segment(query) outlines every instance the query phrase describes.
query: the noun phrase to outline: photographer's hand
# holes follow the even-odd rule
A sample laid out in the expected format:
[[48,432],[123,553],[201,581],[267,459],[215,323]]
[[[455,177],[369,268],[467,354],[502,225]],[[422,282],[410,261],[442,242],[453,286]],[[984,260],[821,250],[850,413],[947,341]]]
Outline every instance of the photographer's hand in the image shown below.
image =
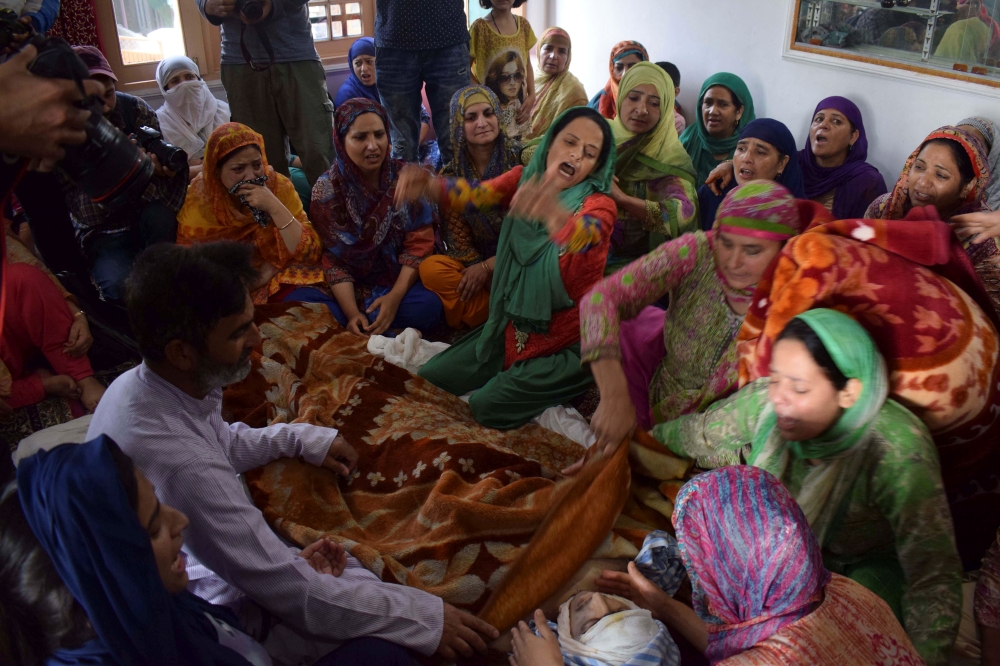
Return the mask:
[[148,156],[154,167],[154,176],[157,176],[167,178],[172,178],[176,176],[176,172],[166,168],[161,165],[156,155],[145,151],[140,146],[139,151]]
[[223,19],[227,18],[236,14],[236,0],[206,0],[205,5],[205,11],[206,15],[212,16]]
[[[65,154],[63,146],[81,144],[86,140],[85,126],[91,111],[76,108],[73,103],[82,99],[74,81],[35,76],[27,68],[37,54],[36,47],[29,45],[0,66],[0,130],[0,152],[31,159],[60,160]],[[83,83],[87,95],[101,95],[105,89],[99,81],[87,79]]]

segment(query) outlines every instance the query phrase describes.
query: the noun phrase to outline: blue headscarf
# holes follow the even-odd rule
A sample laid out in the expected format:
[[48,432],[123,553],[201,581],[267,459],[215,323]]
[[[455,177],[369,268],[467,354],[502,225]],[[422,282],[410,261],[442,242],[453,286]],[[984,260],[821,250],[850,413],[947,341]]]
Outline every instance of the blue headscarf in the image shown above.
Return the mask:
[[245,658],[218,643],[218,633],[206,613],[236,628],[237,619],[225,609],[215,607],[185,591],[176,595],[168,594],[159,575],[149,536],[130,506],[109,448],[113,441],[103,436],[81,445],[64,445],[22,460],[17,473],[18,494],[26,520],[69,591],[85,611],[97,636],[78,649],[56,651],[47,664],[189,665],[200,666],[250,666]]
[[[782,122],[768,118],[757,118],[746,125],[740,135],[739,140],[754,138],[770,144],[789,159],[781,175],[774,180],[789,190],[796,199],[806,199],[803,176],[798,159],[795,140],[789,129]],[[739,186],[734,178],[726,189],[716,196],[707,185],[702,185],[698,191],[703,230],[707,231],[712,228],[718,206],[729,192]]]
[[380,103],[380,98],[376,85],[365,86],[355,74],[353,63],[354,59],[361,55],[376,56],[376,49],[373,37],[363,37],[356,40],[350,49],[348,55],[349,75],[337,92],[335,99],[335,106],[339,107],[345,101],[355,98],[365,98]]

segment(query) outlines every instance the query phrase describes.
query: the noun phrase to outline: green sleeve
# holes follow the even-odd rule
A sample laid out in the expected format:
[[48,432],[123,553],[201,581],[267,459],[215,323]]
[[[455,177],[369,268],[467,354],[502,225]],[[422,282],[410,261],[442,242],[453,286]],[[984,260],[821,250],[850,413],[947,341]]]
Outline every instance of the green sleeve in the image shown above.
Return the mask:
[[904,573],[906,587],[901,602],[905,630],[928,666],[944,665],[957,634],[961,616],[961,564],[956,547],[951,517],[943,485],[937,454],[929,433],[923,423],[899,404],[888,400],[879,418],[878,431],[890,445],[874,473],[871,490],[874,501],[892,526],[898,559]]
[[700,467],[716,467],[741,463],[753,439],[758,421],[768,401],[768,378],[761,378],[743,388],[728,398],[714,403],[704,412],[686,415],[671,421],[654,426],[652,436],[676,454],[697,459]]

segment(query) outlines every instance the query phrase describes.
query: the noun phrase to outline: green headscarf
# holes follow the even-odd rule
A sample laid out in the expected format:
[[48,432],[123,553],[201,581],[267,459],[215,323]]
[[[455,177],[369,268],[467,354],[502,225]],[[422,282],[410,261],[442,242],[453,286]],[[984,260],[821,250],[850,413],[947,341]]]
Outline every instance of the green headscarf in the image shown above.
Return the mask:
[[[552,313],[573,306],[563,284],[559,268],[559,248],[551,240],[544,224],[509,214],[504,219],[498,247],[491,293],[489,315],[476,349],[478,359],[483,363],[503,352],[505,329],[511,320],[518,331],[543,333],[548,331]],[[580,183],[562,192],[559,197],[562,205],[573,213],[578,211],[587,197],[595,193],[610,194],[614,173],[616,152],[613,140],[603,165],[599,165]],[[555,129],[563,127],[563,119],[569,116],[590,118],[597,123],[607,122],[597,111],[584,107],[572,107],[558,116],[544,135],[528,166],[524,169],[519,186],[533,178],[544,176],[549,149],[556,134]]]
[[[719,163],[714,156],[724,154],[732,157],[741,132],[748,123],[755,119],[753,99],[743,80],[734,74],[724,72],[713,75],[704,82],[698,97],[697,114],[697,121],[686,128],[680,138],[695,167],[697,183],[703,183],[710,173]],[[723,139],[716,139],[710,136],[704,125],[702,110],[702,101],[708,89],[714,86],[724,86],[744,105],[743,113],[733,135]]]
[[[670,175],[684,178],[695,184],[695,170],[690,158],[679,140],[674,123],[674,86],[666,72],[656,64],[648,62],[639,62],[632,66],[621,79],[617,101],[617,115],[610,123],[619,155],[615,173],[621,181],[643,182]],[[656,88],[660,101],[660,120],[654,128],[640,135],[635,134],[627,129],[622,121],[621,106],[631,90],[643,84],[651,84]]]

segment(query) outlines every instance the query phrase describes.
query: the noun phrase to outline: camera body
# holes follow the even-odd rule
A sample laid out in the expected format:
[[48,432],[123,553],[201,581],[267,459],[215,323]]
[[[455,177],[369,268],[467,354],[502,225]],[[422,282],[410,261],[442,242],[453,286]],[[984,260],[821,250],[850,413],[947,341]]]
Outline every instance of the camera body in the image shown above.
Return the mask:
[[185,151],[163,140],[162,134],[157,130],[148,126],[141,126],[133,135],[139,145],[148,153],[155,155],[161,165],[165,168],[175,172],[180,171],[187,163],[188,157]]
[[[88,96],[76,104],[80,108],[91,112],[86,122],[86,140],[82,145],[65,146],[65,156],[58,167],[96,203],[111,211],[120,209],[139,199],[151,180],[154,168],[151,160],[138,149],[124,133],[109,122],[103,115],[103,102],[99,96]],[[89,78],[88,68],[65,40],[37,35],[30,41],[38,49],[38,55],[28,68],[36,76],[75,81],[83,94],[83,80]]]
[[237,13],[243,16],[247,21],[256,22],[263,18],[264,12],[264,4],[262,0],[236,0],[236,9]]
[[5,48],[14,40],[15,36],[23,35],[27,35],[31,33],[31,28],[20,21],[18,14],[9,8],[0,8],[0,49]]

